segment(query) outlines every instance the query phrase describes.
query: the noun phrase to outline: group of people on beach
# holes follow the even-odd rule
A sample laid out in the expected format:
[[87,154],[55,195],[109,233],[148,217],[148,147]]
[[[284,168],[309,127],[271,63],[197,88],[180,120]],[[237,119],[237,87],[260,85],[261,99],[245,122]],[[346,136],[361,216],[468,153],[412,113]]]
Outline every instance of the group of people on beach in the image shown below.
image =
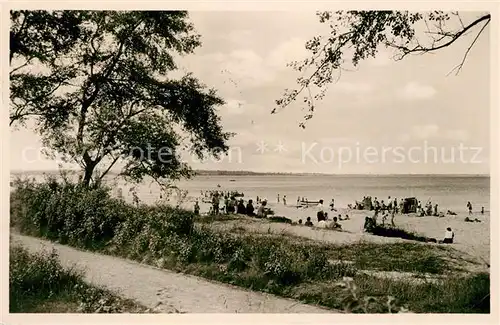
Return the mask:
[[[305,226],[322,228],[329,229],[342,230],[342,227],[339,221],[346,220],[350,219],[347,214],[343,218],[341,214],[334,217],[330,220],[327,212],[325,211],[323,199],[320,199],[316,207],[316,212],[317,222],[315,226],[310,217],[306,218]],[[330,211],[334,211],[334,199],[332,199],[332,203],[330,203]],[[302,225],[304,220],[300,219],[298,221],[298,225]]]
[[[268,201],[264,198],[256,197],[256,203],[259,207],[255,209],[253,200],[249,199],[247,203],[241,197],[244,195],[234,191],[219,191],[210,191],[202,192],[202,198],[210,199],[211,205],[209,214],[217,215],[223,213],[227,214],[234,213],[260,218],[266,218],[274,213],[268,206]],[[369,224],[376,225],[378,216],[382,216],[382,224],[384,225],[390,215],[391,219],[391,225],[394,226],[394,218],[397,213],[407,213],[407,199],[399,201],[395,198],[388,197],[387,201],[379,200],[376,196],[372,201],[371,197],[363,197],[362,205],[370,210],[375,211],[373,215],[366,218],[370,220]],[[320,199],[315,207],[317,223],[313,223],[311,216],[306,217],[305,223],[302,218],[292,224],[329,229],[342,230],[341,221],[350,219],[347,213],[344,217],[340,214],[330,219],[328,212],[338,211],[335,207],[335,201],[333,198],[329,205],[329,209],[325,209],[324,200]],[[413,210],[420,216],[431,216],[444,217],[443,213],[438,211],[438,204],[433,204],[429,199],[423,207],[421,202],[413,198]],[[439,241],[439,243],[453,243],[455,235],[449,226],[445,232],[444,239]],[[316,203],[309,201],[304,197],[297,197],[297,208],[302,207],[307,208]],[[277,203],[287,204],[286,195],[281,196],[278,194],[276,198]],[[194,209],[195,214],[199,214],[201,209],[197,200]],[[471,216],[473,210],[471,202],[467,202],[467,208]],[[464,221],[471,222],[482,222],[479,220],[466,217]],[[457,215],[452,211],[448,210],[446,215]],[[359,208],[360,202],[355,201],[356,208]],[[484,207],[481,207],[481,214],[484,214]],[[348,208],[353,209],[352,205],[348,204]],[[367,227],[365,220],[365,232]],[[220,206],[223,199],[222,207]]]
[[[241,198],[237,199],[237,195],[244,195],[237,192],[224,191],[211,191],[206,194],[202,193],[202,195],[208,198],[209,196],[211,205],[208,214],[212,215],[227,214],[233,213],[246,215],[254,217],[260,217],[262,218],[267,216],[271,210],[267,206],[267,200],[258,198],[257,199],[258,204],[261,203],[256,212],[252,199],[249,199],[247,203]],[[194,213],[198,215],[200,214],[200,207],[197,200],[194,207]],[[221,207],[221,200],[223,200],[223,203]]]
[[[265,218],[274,213],[267,205],[268,201],[264,198],[256,197],[256,202],[259,206],[255,209],[252,199],[249,199],[246,205],[242,197],[238,200],[234,194],[234,192],[225,192],[214,190],[216,191],[210,191],[202,192],[202,197],[210,198],[211,205],[208,213],[212,215],[236,213],[259,218]],[[345,218],[340,214],[330,220],[327,212],[325,211],[323,199],[320,199],[316,207],[317,227],[335,229],[341,230],[342,228],[339,221],[351,219],[346,213]],[[301,219],[295,224],[309,226],[314,226],[311,217],[307,217],[305,222]],[[277,198],[277,203],[281,202],[286,206],[286,194],[281,197],[278,193]],[[194,207],[194,213],[198,215],[200,214],[200,207],[197,200]],[[337,211],[334,207],[334,200],[333,198],[329,206],[331,211]],[[223,198],[224,202],[221,207],[221,201]],[[308,199],[302,198],[305,203]]]

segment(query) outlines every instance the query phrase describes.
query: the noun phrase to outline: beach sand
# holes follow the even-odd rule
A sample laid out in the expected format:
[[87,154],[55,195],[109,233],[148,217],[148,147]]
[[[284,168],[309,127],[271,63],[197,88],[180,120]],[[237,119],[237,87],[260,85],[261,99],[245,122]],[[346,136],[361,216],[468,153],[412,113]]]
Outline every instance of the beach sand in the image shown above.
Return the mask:
[[[490,236],[489,213],[484,215],[478,214],[473,215],[472,219],[477,218],[482,222],[464,222],[465,217],[469,214],[459,214],[454,216],[436,217],[431,216],[419,217],[414,214],[403,215],[398,213],[394,219],[396,227],[412,231],[421,235],[439,240],[443,239],[446,228],[450,226],[456,235],[452,247],[484,262],[490,263]],[[267,231],[271,227],[272,231],[278,233],[288,233],[294,235],[337,244],[365,241],[379,243],[403,242],[407,240],[395,238],[376,236],[363,232],[363,227],[366,216],[373,216],[373,211],[355,210],[340,207],[337,211],[328,211],[329,220],[340,214],[344,217],[349,214],[350,220],[339,221],[343,228],[342,232],[302,226],[294,226],[282,223],[264,223],[257,219],[244,222],[244,228],[260,232]],[[276,203],[268,203],[268,207],[274,211],[276,216],[284,216],[296,222],[301,218],[304,222],[309,215],[314,224],[317,223],[315,206],[304,209]],[[210,205],[199,200],[201,213],[208,212]],[[180,206],[192,210],[194,198]],[[229,222],[227,226],[234,226],[236,222]],[[386,222],[390,223],[390,216]],[[381,216],[377,219],[381,222]],[[433,245],[431,242],[426,245]]]
[[[460,212],[456,215],[447,215],[443,217],[435,217],[431,216],[419,217],[414,214],[403,215],[398,213],[395,217],[395,225],[399,228],[405,229],[426,237],[442,240],[447,227],[451,227],[455,234],[455,238],[452,247],[467,254],[481,262],[490,264],[490,214],[487,210],[484,215],[475,212],[471,217],[465,212]],[[245,222],[245,227],[252,231],[268,231],[270,225],[273,232],[286,232],[291,234],[316,240],[340,244],[364,241],[379,243],[388,243],[406,241],[402,239],[371,235],[363,232],[363,227],[366,216],[373,216],[374,211],[354,210],[344,207],[340,207],[335,211],[330,211],[329,202],[324,202],[324,208],[330,220],[335,216],[349,214],[350,220],[340,221],[343,231],[341,232],[301,226],[296,226],[280,223],[264,223],[256,219],[251,222]],[[278,203],[274,201],[269,201],[267,206],[275,212],[274,216],[283,216],[296,222],[301,218],[304,223],[307,217],[311,217],[313,224],[317,224],[316,209],[315,205],[307,208],[297,208],[295,200],[285,206],[282,202]],[[201,196],[187,196],[179,206],[189,210],[193,210],[195,201],[199,202],[201,215],[209,212],[211,204],[203,202]],[[477,218],[482,222],[465,222],[464,218],[468,216],[473,219]],[[175,197],[171,197],[169,201],[163,201],[176,206]],[[234,226],[234,222],[228,222],[228,226]],[[260,206],[254,202],[255,210]],[[390,224],[390,215],[386,221]],[[223,206],[222,199],[219,206]],[[125,196],[125,200],[131,199]],[[381,216],[377,219],[381,221]]]

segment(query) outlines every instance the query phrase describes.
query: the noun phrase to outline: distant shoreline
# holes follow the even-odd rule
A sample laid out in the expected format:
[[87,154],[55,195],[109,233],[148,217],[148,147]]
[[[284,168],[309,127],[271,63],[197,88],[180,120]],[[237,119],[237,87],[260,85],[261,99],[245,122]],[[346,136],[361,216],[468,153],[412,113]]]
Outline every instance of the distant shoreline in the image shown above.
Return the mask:
[[[348,177],[422,177],[429,177],[433,176],[446,177],[490,177],[490,174],[339,174],[317,173],[297,173],[289,172],[291,173],[279,172],[263,172],[241,171],[211,170],[194,170],[196,176],[325,176]],[[59,170],[28,170],[24,171],[20,170],[13,170],[10,174],[26,174],[35,175],[50,174],[54,175],[59,173]],[[69,173],[75,173],[80,172],[77,170],[65,170]],[[110,172],[109,175],[117,176],[117,173]]]

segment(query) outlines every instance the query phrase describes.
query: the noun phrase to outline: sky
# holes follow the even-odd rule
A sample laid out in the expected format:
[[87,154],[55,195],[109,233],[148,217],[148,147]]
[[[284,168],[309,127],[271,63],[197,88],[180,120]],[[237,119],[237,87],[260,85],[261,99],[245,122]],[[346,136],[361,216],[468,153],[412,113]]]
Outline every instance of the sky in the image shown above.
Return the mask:
[[[376,58],[364,61],[355,70],[343,72],[338,82],[331,85],[325,98],[316,104],[316,110],[312,119],[307,121],[305,130],[299,127],[305,113],[296,102],[273,115],[269,114],[284,89],[294,87],[297,74],[285,64],[309,56],[303,45],[312,37],[326,31],[313,12],[195,12],[190,12],[190,18],[201,35],[203,44],[194,54],[181,58],[178,63],[182,71],[190,71],[206,85],[215,89],[226,102],[219,110],[224,129],[237,134],[230,141],[230,151],[226,157],[200,162],[186,154],[184,157],[194,169],[229,170],[248,170],[262,172],[309,172],[343,174],[489,174],[490,138],[490,33],[487,27],[471,51],[460,74],[448,74],[461,60],[475,34],[468,35],[453,45],[434,54],[410,56],[400,61],[393,61],[390,51],[381,50]],[[58,163],[38,154],[42,145],[37,135],[26,129],[12,131],[10,140],[11,169],[20,170],[57,169]],[[473,18],[478,13],[468,13],[465,18]]]

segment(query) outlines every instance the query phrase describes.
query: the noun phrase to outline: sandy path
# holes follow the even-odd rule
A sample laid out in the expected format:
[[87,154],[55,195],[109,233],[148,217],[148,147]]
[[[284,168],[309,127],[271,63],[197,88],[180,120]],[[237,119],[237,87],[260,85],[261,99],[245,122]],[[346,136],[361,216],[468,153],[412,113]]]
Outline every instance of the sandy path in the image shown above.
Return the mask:
[[33,252],[56,248],[63,266],[71,266],[75,265],[79,268],[85,270],[85,280],[90,283],[110,289],[119,293],[123,297],[135,300],[147,307],[154,308],[162,313],[176,312],[191,313],[328,313],[333,311],[310,305],[301,304],[293,300],[281,298],[271,295],[249,291],[227,285],[214,283],[200,278],[159,269],[118,258],[79,250],[39,239],[16,234],[12,234],[11,244],[20,244]]

